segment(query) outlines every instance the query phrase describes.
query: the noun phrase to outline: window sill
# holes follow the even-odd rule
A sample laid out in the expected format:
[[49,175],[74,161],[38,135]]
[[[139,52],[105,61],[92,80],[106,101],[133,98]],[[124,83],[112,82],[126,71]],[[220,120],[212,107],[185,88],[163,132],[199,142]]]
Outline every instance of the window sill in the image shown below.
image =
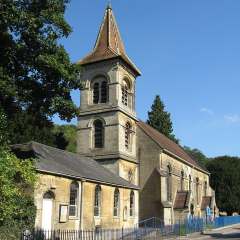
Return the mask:
[[79,220],[79,217],[77,216],[69,216],[68,219],[71,220]]

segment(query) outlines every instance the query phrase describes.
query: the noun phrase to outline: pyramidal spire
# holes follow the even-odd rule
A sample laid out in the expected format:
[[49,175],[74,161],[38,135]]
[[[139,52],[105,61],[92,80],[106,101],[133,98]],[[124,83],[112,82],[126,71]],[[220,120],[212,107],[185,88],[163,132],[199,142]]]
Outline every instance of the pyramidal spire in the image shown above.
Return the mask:
[[113,58],[115,58],[119,57],[132,68],[137,75],[140,75],[140,71],[137,68],[132,62],[127,55],[125,51],[125,48],[122,40],[121,37],[110,3],[108,3],[100,29],[95,44],[93,51],[79,62],[82,65],[84,65]]

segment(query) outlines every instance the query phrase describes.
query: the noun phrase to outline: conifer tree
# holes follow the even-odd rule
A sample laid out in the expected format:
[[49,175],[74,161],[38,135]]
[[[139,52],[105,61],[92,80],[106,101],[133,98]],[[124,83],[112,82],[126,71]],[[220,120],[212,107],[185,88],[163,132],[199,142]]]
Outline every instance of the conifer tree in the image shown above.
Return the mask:
[[165,106],[163,102],[161,100],[159,95],[158,94],[155,98],[153,103],[151,107],[151,111],[148,112],[148,118],[147,123],[154,128],[164,135],[177,143],[180,141],[174,137],[176,136],[173,134],[173,130],[171,118],[170,113],[165,110]]

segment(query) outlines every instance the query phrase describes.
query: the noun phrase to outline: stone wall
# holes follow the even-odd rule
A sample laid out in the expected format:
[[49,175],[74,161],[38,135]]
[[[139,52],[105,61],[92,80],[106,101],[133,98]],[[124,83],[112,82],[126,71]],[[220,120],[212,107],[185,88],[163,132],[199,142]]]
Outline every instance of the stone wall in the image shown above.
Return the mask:
[[137,157],[139,164],[139,181],[140,189],[139,196],[140,200],[139,205],[140,212],[139,216],[140,220],[150,218],[154,216],[158,217],[162,217],[163,211],[161,204],[161,186],[160,177],[156,169],[160,167],[159,162],[159,155],[161,151],[156,143],[150,140],[140,128],[137,128],[137,146],[138,152]]
[[[113,199],[115,187],[107,185],[100,184],[102,192],[101,199],[101,212],[100,217],[94,217],[94,196],[96,183],[85,181],[76,181],[79,185],[78,211],[76,217],[69,217],[65,223],[59,223],[59,208],[61,204],[69,205],[70,184],[74,181],[72,179],[46,174],[39,173],[38,178],[37,185],[35,189],[35,204],[37,209],[35,226],[41,228],[42,224],[42,209],[43,195],[50,190],[55,195],[54,199],[52,219],[52,229],[93,229],[97,226],[101,226],[103,228],[109,228],[132,227],[138,222],[138,191],[134,189],[135,203],[135,212],[133,217],[129,217],[130,195],[131,189],[119,188],[120,196],[120,202],[119,217],[113,217]],[[126,212],[123,217],[124,208]]]
[[[162,218],[167,223],[175,222],[180,218],[185,218],[190,212],[190,207],[192,203],[194,207],[194,216],[202,216],[201,203],[202,198],[205,194],[204,186],[206,181],[207,186],[206,193],[207,196],[212,196],[212,190],[209,184],[209,177],[208,173],[199,170],[186,162],[167,152],[163,149],[155,142],[143,131],[139,128],[137,128],[137,143],[139,167],[140,185],[140,217],[141,220],[154,216]],[[184,190],[189,191],[189,176],[191,176],[191,191],[188,209],[174,210],[174,204],[177,191]],[[172,200],[170,203],[167,198],[167,182],[166,184],[167,168],[169,164],[172,170],[171,179],[171,190]],[[199,202],[196,198],[196,179],[199,178]],[[181,189],[181,172],[184,171],[183,185],[183,189]]]

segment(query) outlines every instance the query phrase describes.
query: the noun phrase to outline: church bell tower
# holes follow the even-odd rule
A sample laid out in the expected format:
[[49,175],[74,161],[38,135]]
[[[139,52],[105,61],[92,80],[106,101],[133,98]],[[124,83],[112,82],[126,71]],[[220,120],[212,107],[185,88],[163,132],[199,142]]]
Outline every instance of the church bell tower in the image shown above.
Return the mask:
[[81,91],[80,112],[78,120],[78,126],[77,149],[78,153],[93,158],[116,174],[135,184],[138,184],[138,163],[136,155],[136,121],[137,121],[135,109],[135,91],[136,77],[140,75],[140,71],[138,69],[129,58],[126,53],[112,9],[109,5],[105,11],[104,19],[101,25],[93,51],[78,62],[82,66],[81,77],[82,87]]

